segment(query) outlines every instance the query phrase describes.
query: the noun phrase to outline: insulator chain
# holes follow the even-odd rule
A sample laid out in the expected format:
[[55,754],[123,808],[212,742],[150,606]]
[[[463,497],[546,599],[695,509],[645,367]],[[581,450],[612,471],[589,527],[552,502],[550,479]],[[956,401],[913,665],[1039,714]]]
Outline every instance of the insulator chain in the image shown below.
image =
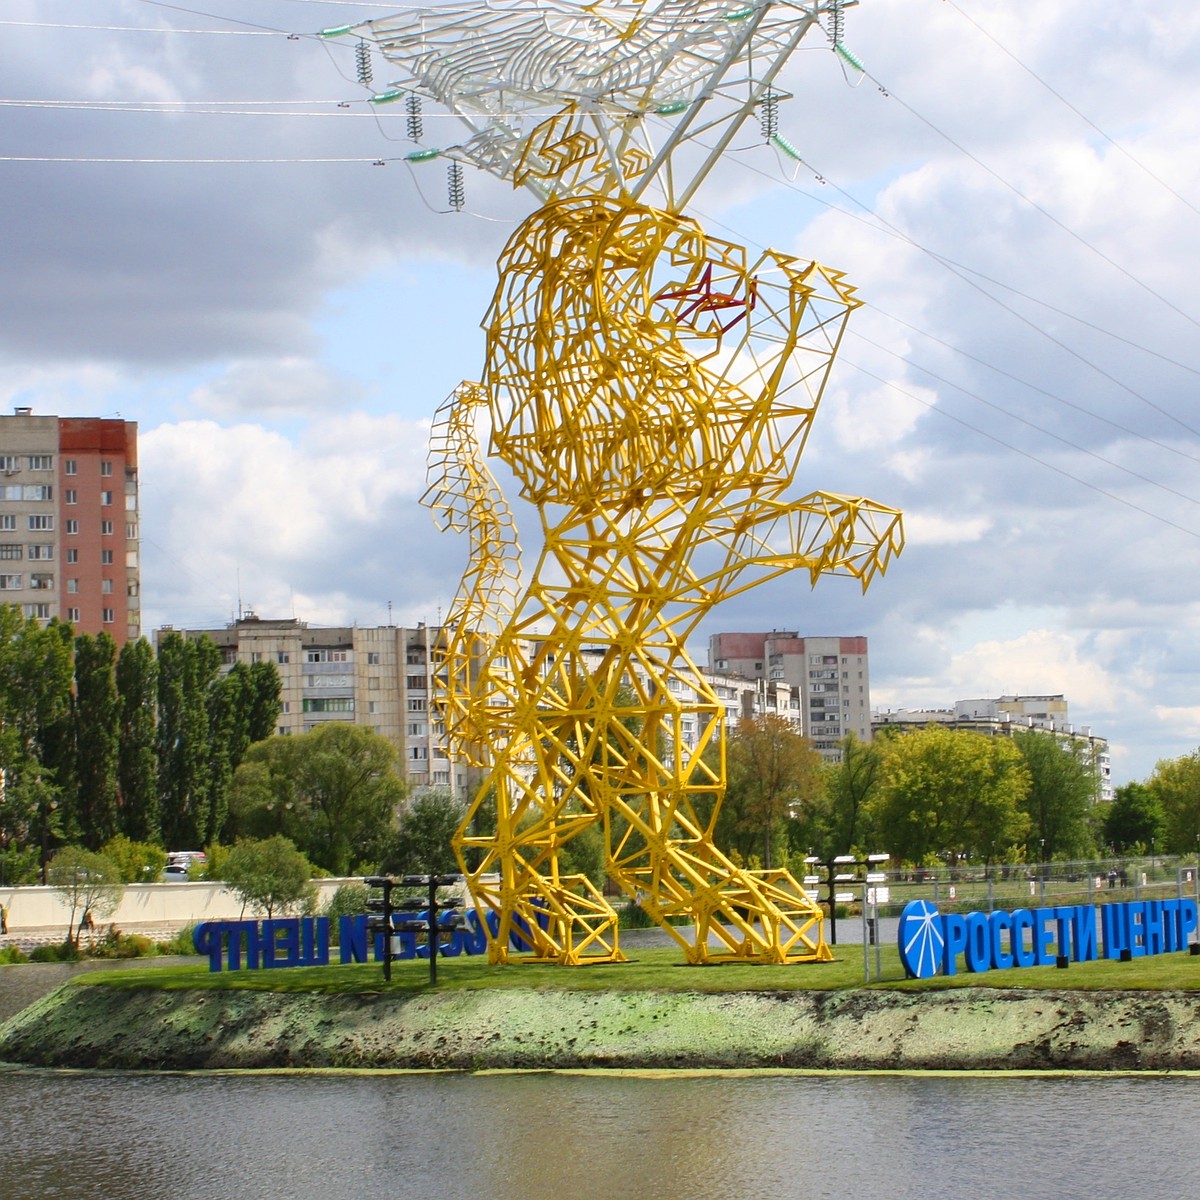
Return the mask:
[[405,106],[407,115],[406,126],[408,137],[414,141],[420,141],[423,133],[422,110],[421,98],[414,93],[409,93],[405,99]]
[[373,75],[370,48],[366,40],[360,40],[355,47],[356,65],[358,82],[365,87],[372,85]]
[[760,128],[765,141],[769,141],[778,134],[779,96],[768,88],[760,104],[759,114]]
[[844,32],[844,11],[842,5],[842,0],[832,0],[829,11],[829,19],[828,38],[830,43],[835,46],[842,44]]
[[465,202],[465,189],[462,165],[457,162],[451,162],[448,166],[447,179],[449,203],[451,208],[457,211],[461,211]]

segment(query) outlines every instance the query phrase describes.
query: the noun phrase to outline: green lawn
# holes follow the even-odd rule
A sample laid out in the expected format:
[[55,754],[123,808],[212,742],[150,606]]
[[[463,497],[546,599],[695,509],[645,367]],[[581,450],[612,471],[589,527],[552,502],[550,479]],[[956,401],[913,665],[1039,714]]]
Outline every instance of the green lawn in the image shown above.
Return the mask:
[[[815,990],[835,990],[864,987],[862,946],[845,946],[834,963],[767,966],[731,964],[698,967],[685,965],[674,947],[636,948],[627,963],[574,968],[520,962],[491,967],[482,956],[439,959],[437,991],[522,988],[577,990],[640,990],[720,992]],[[329,994],[418,993],[429,989],[428,962],[419,959],[392,963],[392,982],[384,984],[380,963],[213,973],[199,959],[196,966],[145,967],[91,973],[77,978],[80,985],[124,988],[199,989],[232,989]],[[882,980],[867,987],[916,991],[960,987],[1103,990],[1196,990],[1200,985],[1200,957],[1177,952],[1123,963],[1103,959],[1066,968],[1039,967],[906,981],[894,945],[881,948]],[[875,956],[872,949],[869,959],[873,976]]]

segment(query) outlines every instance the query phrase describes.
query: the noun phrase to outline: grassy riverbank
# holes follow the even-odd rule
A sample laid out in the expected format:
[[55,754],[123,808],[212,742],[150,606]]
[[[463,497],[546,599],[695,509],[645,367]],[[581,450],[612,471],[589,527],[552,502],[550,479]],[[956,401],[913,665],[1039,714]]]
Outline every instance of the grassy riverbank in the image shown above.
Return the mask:
[[[632,1067],[671,1068],[791,1066],[828,1069],[1200,1069],[1200,956],[1173,954],[1126,963],[1108,961],[904,982],[893,947],[882,949],[883,981],[864,986],[861,948],[850,948],[834,963],[778,967],[681,965],[675,949],[645,947],[628,963],[577,969],[528,964],[493,967],[475,957],[440,961],[436,989],[429,986],[427,961],[395,962],[392,981],[385,985],[379,964],[209,974],[206,962],[81,974],[0,1026],[0,1060],[53,1066],[194,1069],[294,1067],[447,1068],[451,1069]],[[26,967],[0,968],[0,989],[8,974]]]

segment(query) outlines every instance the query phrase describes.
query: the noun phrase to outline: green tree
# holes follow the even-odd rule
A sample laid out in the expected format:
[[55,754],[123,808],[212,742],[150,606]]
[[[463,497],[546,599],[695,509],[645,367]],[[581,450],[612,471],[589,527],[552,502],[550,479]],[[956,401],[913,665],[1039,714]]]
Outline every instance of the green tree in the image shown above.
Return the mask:
[[1009,738],[993,738],[977,733],[932,727],[888,740],[883,749],[883,781],[869,808],[877,837],[896,860],[918,863],[943,854],[953,862],[965,856],[995,859],[995,850],[1025,839],[1029,820],[1020,807],[1031,783],[1020,751]]
[[1162,809],[1165,825],[1166,852],[1174,854],[1194,854],[1200,846],[1200,749],[1175,759],[1158,761],[1147,787]]
[[1117,854],[1147,850],[1153,845],[1165,847],[1166,820],[1162,805],[1157,795],[1147,784],[1131,782],[1117,788],[1104,825],[1103,834],[1105,842]]
[[861,742],[852,733],[841,742],[841,761],[825,768],[824,799],[798,821],[793,843],[793,851],[811,849],[825,862],[858,849],[887,849],[867,844],[872,841],[868,816],[872,799],[880,787],[883,775],[883,752],[878,744]]
[[167,861],[166,852],[159,846],[150,843],[134,841],[123,834],[117,834],[102,846],[100,852],[116,864],[122,881],[126,883],[153,883],[158,881]]
[[458,871],[458,866],[451,845],[451,838],[465,815],[465,805],[455,799],[448,789],[425,789],[405,803],[401,809],[396,827],[382,861],[381,870],[394,874],[413,873],[442,873]]
[[[282,681],[275,663],[263,661],[249,665],[243,692],[247,730],[247,745],[256,743],[275,735],[282,710]],[[239,753],[238,762],[242,759]]]
[[719,820],[717,836],[742,855],[760,854],[764,865],[769,868],[783,857],[783,840],[790,811],[818,802],[823,789],[823,764],[820,754],[783,718],[770,714],[741,720],[727,744],[727,788]]
[[77,846],[65,846],[57,852],[49,865],[48,880],[70,910],[69,935],[76,947],[88,916],[104,919],[115,912],[123,896],[124,888],[117,864],[106,855]]
[[1013,740],[1023,758],[1030,777],[1030,787],[1021,805],[1030,822],[1027,840],[1027,861],[1051,861],[1058,859],[1091,857],[1096,852],[1087,813],[1096,796],[1098,780],[1092,755],[1082,741],[1063,739],[1049,733],[1030,730],[1014,734]]
[[118,817],[118,766],[120,719],[120,703],[115,676],[116,644],[109,634],[103,632],[96,636],[82,634],[75,641],[77,795],[74,817],[82,845],[95,850],[115,835],[120,825]]
[[314,905],[316,892],[311,882],[314,874],[313,866],[298,848],[287,838],[277,835],[266,839],[241,839],[233,846],[225,857],[223,868],[226,885],[241,901],[243,905],[263,914],[267,919],[299,909],[309,909]]
[[207,699],[210,727],[210,837],[219,839],[226,825],[230,789],[234,772],[251,744],[274,734],[281,709],[281,681],[275,664],[267,662],[248,664],[240,662],[212,683]]
[[177,849],[200,847],[209,839],[212,826],[211,747],[207,700],[208,690],[219,669],[220,653],[209,638],[185,639],[174,630],[163,637],[158,654],[158,721],[156,735],[160,815],[164,840]]
[[157,682],[157,667],[151,646],[144,637],[124,644],[118,657],[115,674],[119,700],[119,744],[117,769],[122,829],[134,841],[160,842],[162,838],[157,780],[157,759],[155,746]]
[[394,825],[405,791],[392,743],[369,728],[331,721],[301,736],[276,736],[251,746],[234,775],[232,806],[233,826],[240,834],[259,835],[270,832],[287,834],[318,865],[336,875],[346,875],[352,865],[378,861],[381,848]]
[[[0,840],[10,854],[15,845],[38,847],[43,882],[50,853],[70,832],[69,823],[74,811],[72,764],[73,746],[72,643],[70,626],[55,620],[43,628],[35,619],[25,619],[14,605],[0,606],[0,769],[3,773],[5,801],[0,805]],[[65,783],[57,777],[61,770]]]

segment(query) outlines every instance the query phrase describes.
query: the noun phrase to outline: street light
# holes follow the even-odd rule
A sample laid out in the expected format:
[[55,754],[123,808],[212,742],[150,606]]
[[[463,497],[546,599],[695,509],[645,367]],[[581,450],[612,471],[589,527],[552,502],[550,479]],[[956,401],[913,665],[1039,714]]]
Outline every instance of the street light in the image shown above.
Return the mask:
[[[847,903],[855,900],[855,891],[838,890],[837,884],[864,883],[863,903],[866,903],[865,881],[862,877],[862,872],[869,872],[872,867],[889,860],[889,854],[875,853],[860,858],[849,854],[835,856],[824,862],[817,856],[809,854],[804,861],[810,868],[817,865],[824,866],[829,914],[829,943],[836,946],[836,907],[838,903]],[[805,886],[818,885],[823,881],[817,874],[807,874],[804,880]]]

